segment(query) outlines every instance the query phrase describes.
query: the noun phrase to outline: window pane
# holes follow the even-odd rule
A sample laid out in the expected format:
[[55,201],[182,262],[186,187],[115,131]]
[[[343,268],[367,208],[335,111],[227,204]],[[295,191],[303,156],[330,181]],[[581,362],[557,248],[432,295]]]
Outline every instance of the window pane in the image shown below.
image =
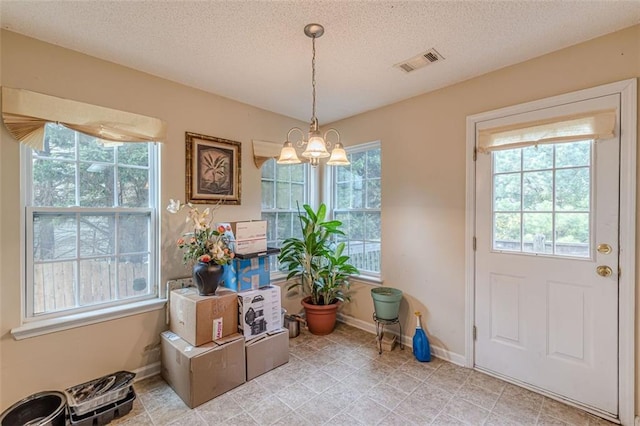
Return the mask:
[[32,307],[34,315],[72,308],[76,306],[74,291],[76,276],[77,263],[74,261],[47,263],[42,264],[36,263],[33,268],[33,305]]
[[275,176],[275,168],[277,163],[274,159],[270,159],[263,164],[261,168],[262,172],[262,178],[265,179],[273,179]]
[[125,167],[118,167],[118,202],[119,206],[130,207],[149,207],[149,173],[148,169],[144,169]]
[[147,253],[149,249],[150,216],[146,214],[120,214],[118,221],[118,241],[120,254],[131,253]]
[[523,213],[523,252],[546,253],[553,253],[552,213]]
[[351,187],[350,183],[338,183],[336,189],[336,208],[341,209],[351,208]]
[[337,236],[337,241],[339,242],[343,241],[347,241],[348,237],[352,237],[351,227],[351,223],[350,219],[351,213],[347,212],[334,212],[334,219],[339,221],[343,224],[341,228],[346,235],[346,238],[342,236]]
[[520,173],[514,173],[510,174],[494,175],[494,211],[519,211],[521,208],[521,188]]
[[304,194],[305,188],[304,184],[291,184],[291,197],[290,208],[295,209],[299,205],[301,210],[304,203]]
[[381,158],[380,154],[381,152],[380,148],[367,151],[367,178],[381,178]]
[[590,207],[590,168],[575,168],[573,169],[562,169],[556,171],[556,208],[559,210],[572,211],[589,211]]
[[371,180],[367,180],[366,185],[367,190],[366,193],[366,208],[377,208],[377,209],[381,208],[381,196],[380,179],[373,179]]
[[32,178],[33,196],[32,204],[35,206],[48,207],[64,207],[76,205],[75,192],[75,163],[51,160],[43,160],[35,159],[33,162],[33,174]]
[[494,173],[513,172],[521,170],[521,149],[516,149],[512,150],[508,150],[496,151],[492,153],[493,157],[493,161]]
[[80,163],[80,205],[84,207],[113,207],[114,203],[114,184],[113,182],[114,166],[90,164],[88,163]]
[[106,146],[104,145],[102,140],[91,136],[80,133],[77,133],[78,141],[79,156],[80,160],[95,162],[99,162],[114,163],[114,158],[115,148]]
[[126,143],[117,147],[118,157],[118,163],[124,165],[145,166],[149,166],[149,151],[147,143]]
[[350,224],[348,238],[351,240],[365,240],[365,218],[364,213],[350,213]]
[[268,181],[262,180],[262,203],[261,207],[264,211],[264,209],[270,209],[274,208],[274,185],[273,181]]
[[113,215],[80,215],[80,252],[81,256],[102,256],[115,254],[115,219]]
[[80,280],[78,289],[80,306],[92,305],[97,303],[110,301],[116,299],[115,286],[116,263],[114,258],[102,258],[98,259],[80,260]]
[[292,213],[278,213],[277,218],[277,224],[276,228],[277,238],[278,243],[280,243],[286,238],[292,234]]
[[376,243],[366,242],[364,249],[365,257],[364,261],[362,265],[358,267],[361,271],[377,272],[381,270],[381,243]]
[[335,169],[336,183],[349,182],[351,179],[351,172],[350,167],[352,166],[342,166],[340,167],[336,167]]
[[508,250],[521,251],[521,240],[520,236],[521,226],[519,213],[494,213],[494,249],[501,250]]
[[262,212],[261,219],[267,221],[267,245],[270,247],[276,247],[275,243],[276,237],[276,231],[275,226],[270,225],[276,223],[276,213],[268,213]]
[[365,255],[365,243],[361,241],[356,241],[350,240],[346,246],[345,250],[350,258],[349,262],[359,269],[364,269],[366,256]]
[[305,173],[304,164],[293,164],[295,165],[290,165],[285,167],[290,167],[291,171],[291,180],[292,182],[303,183],[304,185],[305,179]]
[[351,167],[350,165],[351,179],[353,180],[357,178],[361,178],[365,177],[366,163],[366,152],[357,152],[359,153],[354,153],[350,155]]
[[526,172],[522,174],[523,178],[523,210],[528,211],[551,211],[553,204],[553,170],[539,172]]
[[276,180],[281,181],[289,182],[291,178],[291,169],[290,165],[284,165],[276,167]]
[[277,190],[276,197],[276,208],[281,209],[290,209],[289,201],[290,203],[290,184],[286,183],[276,182],[276,189]]
[[366,227],[366,239],[369,241],[381,241],[381,216],[380,212],[372,212],[370,213],[365,213]]
[[564,143],[556,145],[556,167],[587,166],[591,163],[591,141],[584,141],[582,142]]
[[123,299],[142,295],[150,293],[152,289],[149,280],[149,264],[148,255],[132,255],[119,258],[118,267],[118,299]]
[[553,167],[553,145],[540,145],[536,146],[531,146],[522,149],[523,163],[523,170],[530,170],[549,169]]
[[73,258],[77,256],[76,248],[77,226],[76,218],[75,214],[45,215],[35,214],[33,220],[33,255],[35,261]]
[[75,159],[75,132],[61,125],[60,125],[50,123],[46,125],[45,130],[44,146],[42,151],[33,151],[33,156],[71,159]]

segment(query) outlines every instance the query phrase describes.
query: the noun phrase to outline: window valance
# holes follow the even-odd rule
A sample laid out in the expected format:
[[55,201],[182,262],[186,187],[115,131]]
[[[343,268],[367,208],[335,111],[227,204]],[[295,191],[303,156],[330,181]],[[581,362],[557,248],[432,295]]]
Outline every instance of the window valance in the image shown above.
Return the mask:
[[48,123],[57,123],[74,130],[105,140],[120,142],[164,142],[166,138],[166,123],[159,119],[52,96],[26,90],[2,87],[2,115],[6,128],[16,140],[38,150],[43,150],[44,127]]
[[282,143],[277,143],[265,141],[257,140],[253,140],[252,143],[253,144],[254,162],[259,170],[263,164],[268,160],[272,158],[278,159],[280,152],[282,148]]
[[616,113],[614,109],[590,112],[554,118],[479,130],[477,143],[478,152],[485,153],[497,150],[517,148],[541,144],[568,142],[589,139],[599,140],[613,137],[616,120]]

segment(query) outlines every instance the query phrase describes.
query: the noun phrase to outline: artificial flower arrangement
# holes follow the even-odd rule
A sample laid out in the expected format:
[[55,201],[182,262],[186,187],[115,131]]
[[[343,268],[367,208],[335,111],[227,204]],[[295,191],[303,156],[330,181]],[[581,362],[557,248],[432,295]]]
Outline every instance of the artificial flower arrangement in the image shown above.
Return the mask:
[[192,264],[199,262],[222,265],[229,264],[235,256],[233,251],[229,248],[229,240],[225,233],[225,229],[222,225],[216,228],[212,227],[215,211],[219,206],[219,204],[212,209],[208,208],[201,212],[194,206],[190,203],[183,204],[178,200],[170,199],[167,209],[170,213],[175,214],[184,208],[188,207],[188,213],[186,219],[186,223],[193,222],[194,231],[186,233],[176,241],[177,246],[183,250],[183,262]]

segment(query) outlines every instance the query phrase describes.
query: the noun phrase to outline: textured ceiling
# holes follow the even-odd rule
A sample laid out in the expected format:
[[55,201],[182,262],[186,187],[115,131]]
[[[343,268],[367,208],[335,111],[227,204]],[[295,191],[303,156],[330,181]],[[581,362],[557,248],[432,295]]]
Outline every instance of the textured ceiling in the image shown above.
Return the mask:
[[[325,25],[325,35],[317,41],[317,110],[321,125],[436,89],[636,24],[640,22],[640,2],[634,1],[310,1],[16,1],[0,0],[0,22],[3,28],[272,111],[307,121],[311,115],[311,40],[303,34],[306,23],[315,22]],[[403,73],[392,66],[433,47],[447,59],[408,74]]]

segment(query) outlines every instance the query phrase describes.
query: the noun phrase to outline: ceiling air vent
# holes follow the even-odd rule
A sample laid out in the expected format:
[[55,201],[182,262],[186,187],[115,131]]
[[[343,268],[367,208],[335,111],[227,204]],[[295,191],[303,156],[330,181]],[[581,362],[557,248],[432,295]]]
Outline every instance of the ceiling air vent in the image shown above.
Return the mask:
[[404,72],[408,73],[431,64],[445,59],[433,48],[416,56],[393,66],[400,69]]

